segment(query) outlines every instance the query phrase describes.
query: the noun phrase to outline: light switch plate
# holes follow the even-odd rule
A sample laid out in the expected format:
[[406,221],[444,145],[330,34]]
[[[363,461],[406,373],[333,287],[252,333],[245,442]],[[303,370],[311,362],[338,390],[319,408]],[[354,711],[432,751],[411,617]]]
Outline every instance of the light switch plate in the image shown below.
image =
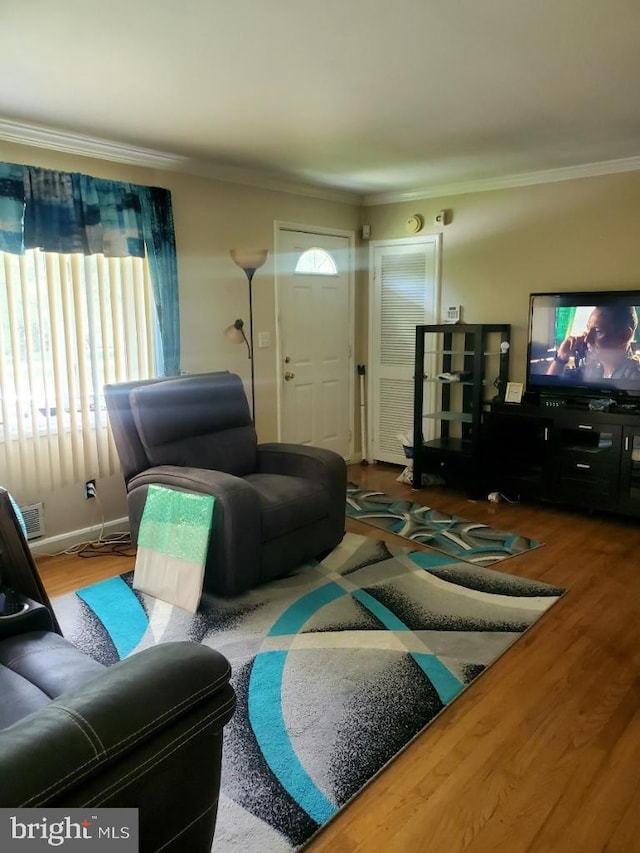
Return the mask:
[[259,348],[268,348],[270,345],[270,334],[267,330],[262,332],[259,332],[258,337],[258,344]]

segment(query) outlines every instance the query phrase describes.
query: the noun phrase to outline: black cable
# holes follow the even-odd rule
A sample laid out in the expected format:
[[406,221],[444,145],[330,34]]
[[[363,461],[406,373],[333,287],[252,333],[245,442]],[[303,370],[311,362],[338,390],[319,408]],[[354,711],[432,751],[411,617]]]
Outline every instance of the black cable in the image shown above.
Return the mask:
[[132,557],[136,557],[136,548],[129,542],[125,541],[121,542],[117,541],[115,542],[106,543],[100,542],[87,544],[76,552],[79,557],[88,558],[104,556],[111,556]]

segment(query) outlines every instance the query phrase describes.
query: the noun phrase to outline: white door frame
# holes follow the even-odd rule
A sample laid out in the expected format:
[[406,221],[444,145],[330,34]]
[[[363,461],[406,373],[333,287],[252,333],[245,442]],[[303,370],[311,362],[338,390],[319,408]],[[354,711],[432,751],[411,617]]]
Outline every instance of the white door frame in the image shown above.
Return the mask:
[[374,429],[372,397],[374,386],[371,366],[373,362],[373,324],[375,305],[372,297],[374,292],[375,250],[386,246],[417,245],[428,242],[435,242],[435,304],[434,313],[440,319],[442,292],[442,232],[430,233],[412,237],[385,239],[371,241],[369,245],[369,269],[368,284],[369,300],[368,323],[368,364],[366,372],[367,378],[367,441],[366,456],[363,448],[363,455],[369,462],[373,461],[371,437]]
[[348,271],[349,333],[349,447],[349,462],[354,460],[354,393],[355,381],[353,365],[354,360],[355,320],[355,231],[276,220],[274,220],[274,256],[276,352],[276,389],[277,411],[277,431],[278,441],[282,436],[282,414],[283,362],[281,316],[280,308],[283,288],[279,260],[280,254],[280,232],[284,230],[314,234],[347,238],[350,262]]

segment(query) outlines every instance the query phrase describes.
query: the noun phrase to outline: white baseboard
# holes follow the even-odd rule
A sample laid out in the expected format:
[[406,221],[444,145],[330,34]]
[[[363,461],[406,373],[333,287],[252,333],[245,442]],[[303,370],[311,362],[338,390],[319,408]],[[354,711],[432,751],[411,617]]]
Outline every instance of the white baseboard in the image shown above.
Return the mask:
[[54,555],[65,551],[73,546],[86,542],[95,542],[100,535],[107,536],[115,533],[129,531],[129,519],[125,517],[105,522],[104,526],[99,524],[53,536],[29,541],[30,550],[34,556],[41,556]]

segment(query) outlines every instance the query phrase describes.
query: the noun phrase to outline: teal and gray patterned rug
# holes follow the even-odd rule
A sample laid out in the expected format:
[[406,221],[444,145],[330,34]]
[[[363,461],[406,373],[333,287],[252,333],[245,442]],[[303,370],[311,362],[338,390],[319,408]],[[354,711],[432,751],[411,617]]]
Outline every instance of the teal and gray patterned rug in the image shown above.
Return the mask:
[[301,847],[473,681],[527,631],[564,594],[562,589],[472,565],[438,553],[391,546],[377,540],[348,533],[339,547],[321,562],[310,562],[291,575],[228,600],[207,598],[195,615],[132,589],[132,572],[53,600],[55,611],[67,639],[106,665],[154,644],[183,638],[217,648],[231,661],[238,700],[237,712],[225,730],[221,800],[214,844],[215,853],[288,853]]
[[346,515],[375,527],[390,531],[411,541],[419,543],[466,561],[485,566],[538,547],[543,544],[527,537],[466,520],[417,503],[396,499],[384,493],[360,488],[357,484],[349,483],[347,487]]

